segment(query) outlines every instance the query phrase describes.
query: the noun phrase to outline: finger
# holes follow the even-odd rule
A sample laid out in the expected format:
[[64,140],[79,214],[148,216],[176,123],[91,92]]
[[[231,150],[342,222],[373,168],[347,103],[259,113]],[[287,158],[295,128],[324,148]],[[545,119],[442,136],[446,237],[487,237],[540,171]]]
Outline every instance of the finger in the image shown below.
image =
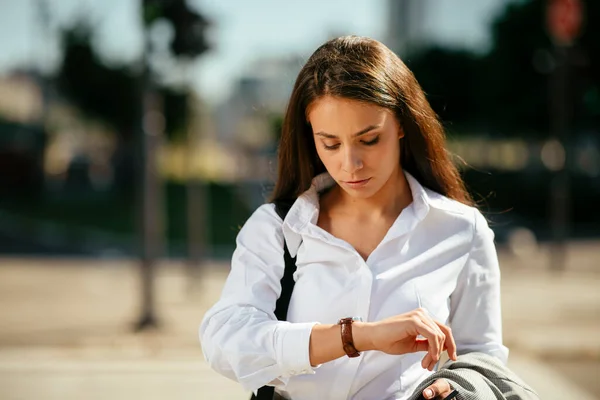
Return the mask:
[[447,326],[436,321],[436,323],[440,329],[444,332],[446,339],[444,344],[447,350],[448,355],[452,360],[456,361],[457,357],[457,347],[454,340],[451,328]]
[[428,353],[427,353],[422,360],[421,364],[423,368],[424,369],[428,369],[429,371],[429,367],[432,361],[431,355]]
[[431,360],[427,366],[426,369],[430,370],[428,371],[433,371],[436,365],[439,361],[439,359],[437,360],[431,359]]
[[421,362],[423,369],[428,369],[426,370],[433,371],[437,362],[432,357],[430,353],[427,353]]
[[428,369],[426,370],[432,371],[435,364],[436,363],[429,352],[424,357],[421,362],[423,369]]
[[438,379],[431,385],[426,388],[423,392],[423,396],[427,399],[432,399],[437,396],[444,397],[448,395],[452,390],[449,383],[446,379]]
[[433,371],[435,367],[439,360],[439,358],[436,362],[436,360],[432,360],[430,364],[427,369],[430,371]]
[[441,352],[441,345],[439,335],[436,329],[431,326],[425,322],[418,316],[414,321],[417,331],[421,336],[425,337],[428,341],[429,346],[428,348],[428,352],[434,360],[438,360]]
[[441,329],[439,328],[437,324],[430,315],[427,309],[423,308],[416,309],[416,316],[421,319],[423,323],[432,329],[436,336],[437,346],[439,347],[439,351],[437,355],[432,355],[434,359],[439,360],[440,355],[443,350],[445,340],[445,336]]
[[439,361],[441,354],[444,350],[445,340],[446,342],[446,336],[443,331],[439,327],[437,322],[431,318],[426,311],[423,320],[423,322],[434,329],[436,333],[436,339],[438,343],[439,348],[439,352],[437,354],[434,358],[436,362]]
[[443,348],[445,341],[445,335],[446,337],[445,331],[441,329],[440,324],[439,322],[434,319],[428,311],[429,310],[422,308],[424,309],[419,309],[423,318],[424,322],[431,326],[438,334],[441,340],[440,347]]
[[429,348],[429,344],[427,339],[419,339],[417,338],[414,343],[411,352],[417,352],[428,351]]

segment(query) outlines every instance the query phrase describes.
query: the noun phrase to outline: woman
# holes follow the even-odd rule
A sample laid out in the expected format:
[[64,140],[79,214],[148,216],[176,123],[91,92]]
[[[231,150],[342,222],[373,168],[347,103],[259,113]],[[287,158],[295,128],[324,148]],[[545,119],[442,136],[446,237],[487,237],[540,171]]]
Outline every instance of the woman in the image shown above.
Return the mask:
[[[502,344],[499,286],[500,273],[491,230],[471,200],[445,148],[444,131],[411,72],[394,53],[376,40],[353,36],[333,39],[316,50],[298,75],[286,112],[279,151],[278,178],[272,200],[296,199],[283,222],[270,203],[258,208],[240,231],[230,273],[219,301],[206,313],[199,331],[205,357],[214,369],[253,391],[264,385],[275,386],[277,394],[289,399],[405,399],[433,370],[444,350],[452,360],[461,354],[475,351],[490,354],[506,362],[508,351]],[[286,321],[277,321],[272,313],[282,287],[284,240],[296,262],[295,284]],[[450,384],[440,379],[423,392],[426,399],[449,394]]]

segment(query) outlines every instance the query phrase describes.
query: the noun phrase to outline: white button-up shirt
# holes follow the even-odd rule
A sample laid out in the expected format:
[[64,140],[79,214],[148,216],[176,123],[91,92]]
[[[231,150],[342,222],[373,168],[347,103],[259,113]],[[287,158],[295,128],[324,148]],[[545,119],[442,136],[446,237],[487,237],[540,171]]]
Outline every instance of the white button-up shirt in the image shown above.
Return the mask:
[[[335,183],[326,172],[314,179],[311,188],[298,198],[283,221],[277,216],[273,204],[266,204],[257,209],[239,232],[230,272],[220,299],[205,315],[200,327],[200,338],[205,358],[217,372],[242,384],[245,389],[254,391],[266,384],[273,385],[282,396],[295,400],[334,399],[406,399],[430,373],[419,365],[426,352],[399,355],[390,355],[377,351],[366,351],[356,358],[343,357],[312,368],[309,359],[309,341],[312,327],[317,323],[334,324],[341,318],[359,316],[365,321],[375,321],[423,307],[437,320],[450,325],[460,354],[475,351],[491,354],[506,362],[509,350],[502,344],[500,297],[500,272],[491,229],[479,211],[425,188],[410,174],[405,172],[414,201],[402,211],[381,242],[365,261],[351,245],[317,226],[319,211],[319,192]],[[295,282],[286,321],[277,321],[273,310],[281,291],[280,281],[284,272],[283,252],[284,238],[292,256],[297,256]]]

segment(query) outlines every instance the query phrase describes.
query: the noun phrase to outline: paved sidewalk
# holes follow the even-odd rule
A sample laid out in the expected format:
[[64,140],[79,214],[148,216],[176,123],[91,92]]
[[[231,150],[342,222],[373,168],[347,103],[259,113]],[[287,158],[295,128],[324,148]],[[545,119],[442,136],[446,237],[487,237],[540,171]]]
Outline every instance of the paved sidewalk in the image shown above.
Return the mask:
[[[0,259],[0,399],[165,399],[241,399],[249,397],[237,384],[213,373],[204,361],[197,339],[197,328],[204,312],[219,296],[227,271],[227,264],[215,263],[206,266],[202,279],[189,279],[184,267],[179,262],[165,262],[159,267],[157,283],[158,314],[163,324],[161,330],[134,334],[130,329],[137,315],[138,295],[137,265],[130,260],[47,259]],[[505,340],[511,349],[510,366],[537,390],[544,400],[575,398],[582,400],[600,398],[600,267],[596,270],[597,246],[583,243],[576,250],[566,271],[561,274],[550,274],[543,266],[544,253],[540,253],[518,260],[501,249],[500,256],[503,269],[503,305]]]

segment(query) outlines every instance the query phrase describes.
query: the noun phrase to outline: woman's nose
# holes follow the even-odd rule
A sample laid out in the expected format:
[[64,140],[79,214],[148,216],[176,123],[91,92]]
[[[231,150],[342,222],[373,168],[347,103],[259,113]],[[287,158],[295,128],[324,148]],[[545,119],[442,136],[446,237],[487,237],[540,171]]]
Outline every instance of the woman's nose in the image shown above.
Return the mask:
[[361,169],[363,166],[362,158],[360,156],[359,152],[351,149],[347,149],[344,155],[343,165],[342,168],[345,172],[349,173],[353,173]]

